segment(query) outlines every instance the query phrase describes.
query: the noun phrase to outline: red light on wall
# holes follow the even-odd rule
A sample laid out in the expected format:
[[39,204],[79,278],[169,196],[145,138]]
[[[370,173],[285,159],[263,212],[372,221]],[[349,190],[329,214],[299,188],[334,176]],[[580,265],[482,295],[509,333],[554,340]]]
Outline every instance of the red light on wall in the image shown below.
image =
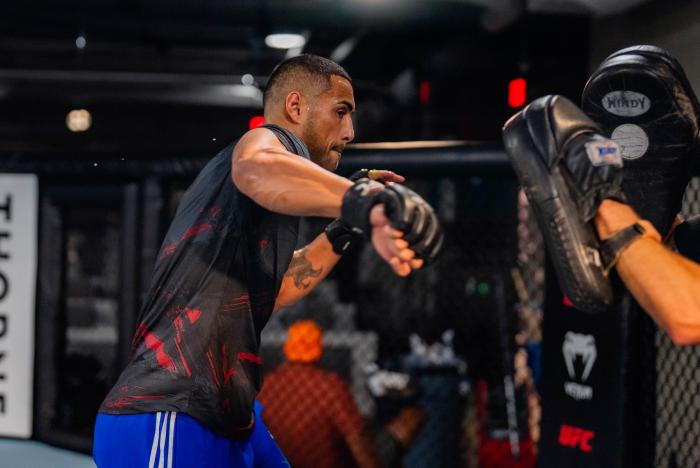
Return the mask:
[[263,116],[255,116],[250,119],[249,124],[249,129],[251,130],[255,128],[259,127],[265,124],[265,120]]
[[422,81],[419,86],[419,100],[421,104],[428,104],[430,100],[430,82],[426,81]]
[[510,81],[508,85],[508,103],[509,107],[514,108],[521,107],[526,103],[527,97],[527,81],[523,78],[517,78]]

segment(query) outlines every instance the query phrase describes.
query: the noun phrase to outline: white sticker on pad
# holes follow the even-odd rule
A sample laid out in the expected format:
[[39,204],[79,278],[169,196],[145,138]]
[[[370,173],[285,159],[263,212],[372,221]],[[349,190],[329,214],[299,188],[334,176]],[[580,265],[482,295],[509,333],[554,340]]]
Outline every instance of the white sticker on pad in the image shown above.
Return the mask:
[[651,103],[648,97],[640,93],[632,91],[613,91],[606,94],[602,99],[601,103],[604,109],[610,113],[618,116],[631,117],[642,115],[648,111]]
[[614,129],[612,133],[611,138],[620,146],[622,157],[627,160],[632,160],[640,158],[647,152],[649,145],[649,140],[647,135],[641,127],[633,124],[623,124]]
[[605,139],[607,140],[600,140],[590,141],[585,144],[586,153],[592,165],[597,166],[615,166],[622,167],[622,161],[620,149],[614,141]]

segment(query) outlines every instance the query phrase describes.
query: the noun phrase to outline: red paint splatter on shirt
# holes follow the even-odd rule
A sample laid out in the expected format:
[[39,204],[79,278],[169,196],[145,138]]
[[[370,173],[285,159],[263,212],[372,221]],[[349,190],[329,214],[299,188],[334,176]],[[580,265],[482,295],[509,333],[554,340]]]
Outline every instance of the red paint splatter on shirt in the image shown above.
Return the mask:
[[200,317],[202,312],[198,309],[192,309],[188,307],[186,309],[186,313],[190,322],[190,324],[195,324]]
[[176,369],[175,363],[169,355],[165,352],[164,347],[164,343],[159,339],[151,332],[147,332],[144,338],[144,342],[148,348],[155,352],[157,361],[159,365],[167,369],[169,372],[174,373]]
[[238,355],[238,360],[241,362],[248,361],[256,364],[261,365],[262,363],[261,357],[249,352],[239,352]]

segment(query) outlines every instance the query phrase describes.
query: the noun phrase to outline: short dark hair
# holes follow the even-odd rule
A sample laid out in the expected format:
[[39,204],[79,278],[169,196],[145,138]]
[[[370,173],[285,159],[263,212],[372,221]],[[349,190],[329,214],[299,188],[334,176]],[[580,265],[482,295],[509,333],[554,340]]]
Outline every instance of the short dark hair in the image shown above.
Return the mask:
[[337,75],[351,82],[353,81],[347,71],[341,66],[332,60],[313,54],[302,54],[285,60],[276,66],[269,77],[263,96],[263,105],[265,106],[267,102],[271,100],[276,89],[283,87],[292,81],[301,81],[319,85],[325,90],[330,86],[330,79],[332,75]]

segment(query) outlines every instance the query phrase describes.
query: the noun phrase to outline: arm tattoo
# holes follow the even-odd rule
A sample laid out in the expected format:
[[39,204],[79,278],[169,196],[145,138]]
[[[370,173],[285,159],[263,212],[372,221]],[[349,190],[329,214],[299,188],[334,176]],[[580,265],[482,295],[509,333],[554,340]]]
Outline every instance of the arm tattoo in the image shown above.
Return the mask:
[[294,253],[288,269],[285,275],[293,278],[294,283],[297,289],[302,290],[306,289],[310,286],[312,281],[308,278],[315,278],[321,275],[324,268],[314,269],[310,261],[306,257],[307,249],[306,247]]

